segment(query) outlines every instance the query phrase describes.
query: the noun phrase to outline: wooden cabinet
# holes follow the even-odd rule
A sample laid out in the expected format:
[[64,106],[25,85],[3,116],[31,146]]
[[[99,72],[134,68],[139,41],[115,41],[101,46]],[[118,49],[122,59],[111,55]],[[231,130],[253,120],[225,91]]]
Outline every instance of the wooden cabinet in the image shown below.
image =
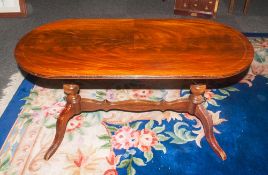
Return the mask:
[[203,17],[211,17],[216,15],[214,14],[216,14],[219,1],[220,0],[175,0],[174,12],[175,14],[184,15],[196,16]]

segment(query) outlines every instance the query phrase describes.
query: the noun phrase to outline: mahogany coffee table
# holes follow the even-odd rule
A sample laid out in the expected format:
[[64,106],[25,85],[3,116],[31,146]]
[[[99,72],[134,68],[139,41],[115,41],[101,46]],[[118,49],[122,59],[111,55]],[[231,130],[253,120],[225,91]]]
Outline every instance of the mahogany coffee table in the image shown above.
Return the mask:
[[[207,80],[216,80],[231,77],[239,74],[249,68],[253,58],[253,49],[247,38],[237,31],[227,26],[218,23],[205,20],[165,19],[68,19],[54,22],[38,27],[23,37],[19,42],[15,50],[16,61],[23,70],[38,77],[49,79],[149,79]],[[204,99],[203,95],[206,89],[206,83],[190,85],[191,95],[186,99],[182,99],[169,102],[164,101],[156,102],[137,100],[130,100],[121,102],[97,101],[79,97],[79,84],[63,84],[64,91],[67,95],[67,103],[57,120],[55,139],[44,157],[47,161],[55,152],[62,142],[68,121],[74,116],[84,111],[111,110],[121,110],[135,112],[139,112],[155,110],[164,111],[169,110],[187,113],[194,115],[200,120],[204,128],[206,139],[214,151],[224,161],[227,156],[217,142],[213,133],[213,123],[210,115],[203,106]]]

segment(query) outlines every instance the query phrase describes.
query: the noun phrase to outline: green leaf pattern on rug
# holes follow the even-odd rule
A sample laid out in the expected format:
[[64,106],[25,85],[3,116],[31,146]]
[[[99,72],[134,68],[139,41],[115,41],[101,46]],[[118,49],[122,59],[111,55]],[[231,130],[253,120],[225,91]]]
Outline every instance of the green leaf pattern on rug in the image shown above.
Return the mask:
[[6,171],[8,168],[10,160],[10,156],[8,154],[8,156],[2,159],[0,159],[0,172]]
[[186,123],[182,122],[177,122],[174,126],[174,132],[164,132],[169,135],[172,139],[170,142],[171,143],[180,144],[184,144],[190,141],[191,141],[195,140],[196,136],[193,136],[191,132],[192,131],[189,131],[185,128],[181,127],[184,126],[190,126]]
[[151,151],[147,151],[149,152],[144,152],[144,157],[146,158],[146,162],[148,162],[152,160],[153,158],[153,152]]
[[251,43],[252,42],[254,49],[255,53],[254,51],[254,60],[259,63],[261,64],[266,63],[267,63],[268,59],[267,61],[268,49],[268,39],[266,38],[253,38],[255,39],[250,39]]
[[204,97],[206,100],[204,104],[205,108],[206,107],[210,104],[210,105],[218,107],[219,106],[217,102],[219,100],[223,100],[227,98],[229,95],[230,97],[230,92],[240,91],[237,88],[233,87],[227,87],[225,88],[215,90],[217,89],[209,89],[205,91],[204,96]]
[[104,141],[107,142],[100,147],[102,149],[110,149],[111,147],[111,136],[107,135],[109,134],[104,134],[97,137],[99,138],[99,139]]
[[142,159],[140,158],[135,157],[131,155],[129,159],[125,159],[122,161],[120,163],[117,167],[118,168],[127,168],[127,175],[135,175],[136,173],[136,171],[133,166],[133,163],[137,165],[138,166],[146,166],[146,165]]

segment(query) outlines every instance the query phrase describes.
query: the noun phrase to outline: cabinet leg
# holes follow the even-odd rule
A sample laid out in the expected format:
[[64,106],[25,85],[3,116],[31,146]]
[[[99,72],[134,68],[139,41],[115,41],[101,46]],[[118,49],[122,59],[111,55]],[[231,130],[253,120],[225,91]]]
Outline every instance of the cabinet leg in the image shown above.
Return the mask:
[[245,0],[245,1],[243,12],[245,16],[247,14],[250,2],[250,0]]
[[228,13],[231,14],[233,12],[235,4],[235,0],[230,0],[229,5]]

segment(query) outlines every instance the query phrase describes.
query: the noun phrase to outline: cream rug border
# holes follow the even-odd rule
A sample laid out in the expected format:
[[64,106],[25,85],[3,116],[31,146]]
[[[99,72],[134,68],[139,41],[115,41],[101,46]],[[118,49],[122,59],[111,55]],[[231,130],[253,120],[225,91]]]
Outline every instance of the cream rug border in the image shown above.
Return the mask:
[[9,82],[6,87],[6,88],[2,90],[3,94],[2,98],[1,96],[0,99],[0,117],[1,119],[2,115],[4,112],[9,103],[16,92],[18,88],[24,79],[24,76],[20,73],[22,72],[18,72],[13,74],[12,74],[10,78],[9,77]]

